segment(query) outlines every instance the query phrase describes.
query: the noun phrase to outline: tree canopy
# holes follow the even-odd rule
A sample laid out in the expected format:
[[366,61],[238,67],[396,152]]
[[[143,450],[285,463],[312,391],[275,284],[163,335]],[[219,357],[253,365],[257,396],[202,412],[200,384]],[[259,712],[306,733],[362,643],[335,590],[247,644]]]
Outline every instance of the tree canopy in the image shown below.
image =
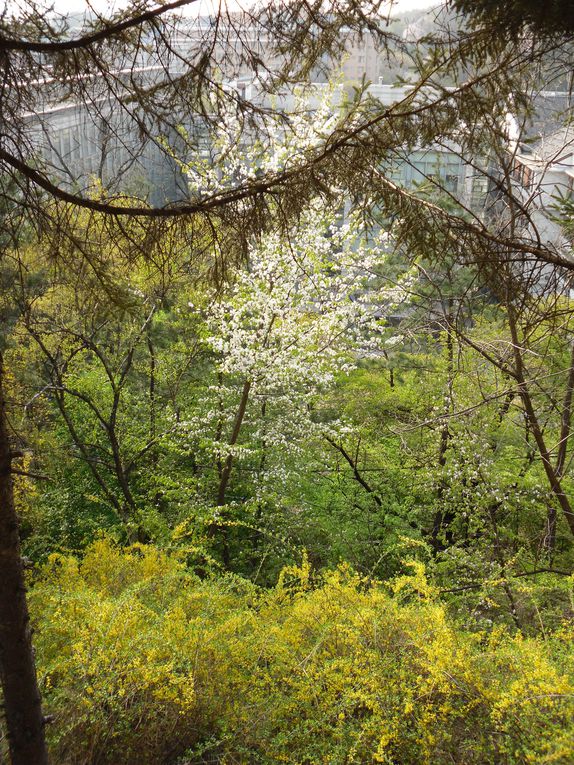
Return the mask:
[[[423,20],[401,24],[383,3],[292,0],[235,11],[222,5],[210,18],[179,14],[194,1],[135,2],[116,12],[64,17],[31,2],[0,16],[0,218],[0,670],[11,765],[47,764],[46,732],[54,762],[277,762],[295,752],[300,762],[570,762],[572,676],[568,669],[574,524],[571,435],[574,382],[570,180],[572,173],[570,11],[557,2],[540,13],[533,3],[452,2]],[[342,55],[355,44],[377,53],[396,83],[344,82],[338,71]],[[30,567],[32,622],[39,627],[37,676],[25,588]],[[160,166],[163,180],[150,189],[145,172]],[[273,720],[263,708],[271,691]]]

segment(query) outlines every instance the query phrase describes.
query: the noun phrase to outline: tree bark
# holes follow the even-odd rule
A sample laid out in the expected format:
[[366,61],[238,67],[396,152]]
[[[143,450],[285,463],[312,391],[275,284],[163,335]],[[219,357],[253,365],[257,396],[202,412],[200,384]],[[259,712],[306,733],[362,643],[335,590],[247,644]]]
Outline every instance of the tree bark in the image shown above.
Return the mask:
[[510,305],[508,307],[508,317],[512,340],[515,363],[515,377],[525,413],[528,419],[528,423],[535,441],[549,484],[554,495],[563,512],[571,532],[574,536],[574,512],[562,485],[560,475],[553,466],[550,452],[546,444],[543,433],[532,402],[525,372],[522,354],[523,349],[519,339],[516,318]]
[[[562,479],[567,456],[569,439],[571,434],[572,402],[574,387],[574,343],[572,343],[570,365],[567,378],[561,415],[561,420],[560,437],[555,467],[555,471],[559,480]],[[551,556],[554,551],[556,543],[556,530],[557,518],[556,507],[550,503],[548,507],[545,536],[544,535],[543,545]]]
[[15,765],[47,765],[48,759],[44,731],[44,722],[35,668],[27,603],[23,564],[21,557],[18,524],[14,500],[11,464],[13,457],[9,441],[3,383],[3,363],[0,353],[0,671],[11,763]]
[[[453,298],[448,299],[448,312],[445,317],[447,359],[448,363],[447,370],[447,388],[444,398],[444,412],[445,420],[441,430],[438,461],[441,476],[438,487],[437,496],[439,507],[434,516],[431,537],[431,545],[435,558],[440,551],[452,545],[453,535],[449,528],[454,519],[452,510],[445,510],[441,507],[446,489],[446,483],[441,471],[446,464],[447,456],[451,436],[448,423],[448,416],[452,410],[453,402],[454,358],[454,342],[452,330],[453,322]],[[441,533],[445,530],[445,542],[441,542]]]
[[[219,457],[218,462],[219,482],[217,496],[217,507],[224,507],[226,503],[226,494],[228,485],[231,475],[233,464],[233,454],[229,453],[224,464]],[[229,444],[231,448],[236,444],[239,437],[248,402],[251,385],[251,381],[247,379],[244,383],[238,411],[237,411]],[[227,530],[224,523],[212,523],[209,528],[208,533],[213,537],[217,533],[221,534],[222,544],[222,555],[225,568],[229,569],[231,563],[231,559],[227,534]],[[220,438],[222,428],[218,427],[218,435]]]
[[[236,416],[231,437],[228,446],[233,447],[236,443],[238,439],[243,421],[249,397],[251,385],[251,381],[245,380],[243,388],[239,408]],[[226,492],[230,477],[233,463],[233,457],[230,452],[222,469],[218,490],[217,506],[221,507],[226,504]]]
[[341,454],[352,469],[354,480],[358,482],[368,494],[370,494],[379,508],[382,508],[383,504],[382,499],[366,480],[361,473],[358,467],[358,459],[353,459],[341,443],[338,443],[328,435],[323,436],[327,442]]

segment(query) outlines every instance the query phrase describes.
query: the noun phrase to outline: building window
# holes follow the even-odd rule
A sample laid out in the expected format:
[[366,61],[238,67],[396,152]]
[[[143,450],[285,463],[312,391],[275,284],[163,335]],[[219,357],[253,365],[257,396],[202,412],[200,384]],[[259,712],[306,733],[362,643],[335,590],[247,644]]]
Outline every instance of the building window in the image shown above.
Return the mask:
[[533,172],[531,168],[523,164],[515,158],[511,174],[512,178],[525,188],[531,188],[533,184],[534,176]]
[[458,174],[448,173],[445,177],[445,186],[446,190],[452,192],[456,192],[458,188],[459,179]]

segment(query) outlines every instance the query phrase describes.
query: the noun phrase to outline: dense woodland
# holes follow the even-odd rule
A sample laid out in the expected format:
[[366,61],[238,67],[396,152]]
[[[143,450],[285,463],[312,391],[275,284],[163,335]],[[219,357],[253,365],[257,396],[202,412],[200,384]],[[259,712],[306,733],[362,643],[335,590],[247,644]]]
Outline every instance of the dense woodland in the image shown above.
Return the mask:
[[[311,113],[301,106],[289,117],[228,95],[202,57],[172,97],[137,90],[139,106],[168,116],[184,101],[214,130],[210,156],[185,153],[175,158],[189,185],[189,199],[155,209],[134,194],[112,195],[98,181],[87,191],[64,186],[24,151],[21,113],[48,71],[72,97],[94,98],[80,75],[99,67],[103,89],[113,84],[110,62],[138,49],[145,24],[159,25],[161,6],[135,4],[112,19],[96,17],[76,39],[33,6],[0,20],[0,53],[3,63],[2,120],[11,120],[0,142],[0,352],[0,658],[4,703],[0,761],[17,765],[361,764],[504,765],[574,761],[574,513],[572,427],[574,383],[572,201],[557,197],[551,214],[563,231],[564,247],[556,249],[537,236],[529,204],[515,196],[504,120],[510,102],[525,126],[534,120],[533,93],[562,88],[572,71],[572,26],[560,7],[541,20],[532,2],[475,4],[459,0],[415,43],[382,24],[379,43],[411,89],[398,105],[384,108],[358,86],[335,106],[337,84],[324,89],[322,103]],[[377,5],[290,3],[262,11],[260,22],[275,35],[284,66],[265,81],[269,91],[301,77],[325,55],[337,56],[341,29],[378,29]],[[435,175],[408,190],[393,182],[392,168],[417,147],[452,141],[489,181],[480,211],[462,203]]]

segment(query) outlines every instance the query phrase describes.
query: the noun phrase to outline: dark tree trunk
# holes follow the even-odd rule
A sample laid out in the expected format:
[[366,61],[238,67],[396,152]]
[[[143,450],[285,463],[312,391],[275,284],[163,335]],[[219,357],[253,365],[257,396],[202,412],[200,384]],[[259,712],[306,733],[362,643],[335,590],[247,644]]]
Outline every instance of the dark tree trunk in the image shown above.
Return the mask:
[[[147,341],[150,361],[149,374],[149,389],[148,393],[149,399],[149,439],[150,443],[155,442],[157,433],[156,432],[156,360],[154,347],[148,330]],[[151,453],[151,459],[153,467],[157,468],[157,450],[154,446]]]
[[[452,410],[453,404],[454,356],[454,343],[452,331],[453,321],[452,313],[454,304],[451,297],[448,302],[448,313],[445,317],[446,333],[446,345],[448,357],[448,372],[447,389],[444,399],[444,412],[445,420],[441,430],[438,463],[442,474],[442,469],[446,465],[447,455],[451,436],[448,423],[448,417]],[[450,510],[443,510],[442,504],[447,486],[444,478],[441,476],[438,488],[437,497],[439,504],[439,508],[435,513],[431,535],[431,546],[435,557],[438,553],[452,545],[454,537],[450,526],[454,520],[454,513]],[[444,531],[444,541],[441,539]]]
[[[217,507],[224,507],[226,503],[226,494],[233,466],[233,457],[230,452],[224,464],[218,461],[219,481],[217,500]],[[251,381],[247,380],[244,383],[238,411],[237,411],[229,444],[231,448],[236,444],[239,437],[247,406],[251,387]],[[224,524],[218,523],[212,523],[209,529],[209,535],[213,536],[217,533],[221,534],[222,542],[222,552],[223,562],[226,569],[230,568],[231,560],[227,535],[227,530]]]
[[[555,472],[558,480],[562,479],[566,460],[571,432],[572,402],[574,387],[574,344],[572,342],[570,366],[567,379],[561,416],[561,422],[560,437],[556,462],[555,467]],[[543,541],[544,546],[551,558],[554,551],[556,543],[556,533],[557,515],[556,508],[553,504],[549,504],[548,509],[545,534]]]
[[12,765],[47,765],[48,759],[44,733],[44,722],[35,669],[26,596],[23,564],[21,560],[18,524],[14,501],[11,467],[13,457],[9,441],[4,393],[2,356],[0,354],[0,674],[4,700],[4,708]]
[[[535,441],[549,484],[554,495],[563,512],[571,532],[574,536],[574,511],[561,483],[561,475],[553,466],[550,452],[546,444],[543,432],[535,411],[527,381],[527,374],[525,370],[522,354],[523,349],[518,336],[517,322],[513,310],[508,306],[509,327],[511,332],[515,362],[515,379],[518,384],[518,388],[530,429]],[[562,443],[567,444],[567,435],[562,439]]]
[[[234,423],[232,435],[229,442],[229,446],[233,447],[236,443],[238,439],[243,421],[249,397],[251,385],[251,381],[245,381],[243,388],[238,411]],[[230,477],[233,464],[233,456],[229,454],[224,465],[220,478],[218,490],[217,506],[224,506],[226,503],[226,492]]]

